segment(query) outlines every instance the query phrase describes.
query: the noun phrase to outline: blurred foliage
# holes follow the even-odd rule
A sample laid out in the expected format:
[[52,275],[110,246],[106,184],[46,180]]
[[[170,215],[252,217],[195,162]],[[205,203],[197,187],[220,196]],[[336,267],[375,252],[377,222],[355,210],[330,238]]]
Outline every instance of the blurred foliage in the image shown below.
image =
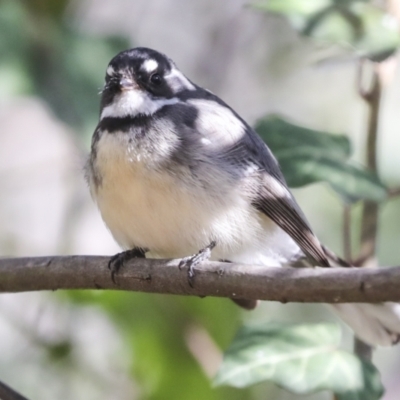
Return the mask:
[[319,41],[338,44],[354,51],[361,56],[364,56],[376,61],[382,60],[395,52],[400,44],[400,38],[398,22],[395,18],[387,13],[381,8],[376,6],[367,0],[263,0],[254,3],[254,7],[264,11],[284,15],[296,30],[303,35]]
[[49,357],[51,362],[54,362],[63,361],[69,358],[71,354],[73,348],[73,344],[69,341],[68,340],[64,340],[57,343],[50,343],[46,345],[46,348],[48,356]]
[[96,37],[80,32],[63,18],[63,12],[69,1],[35,0],[1,0],[0,5],[0,85],[2,89],[1,96],[7,96],[26,94],[37,95],[43,98],[50,106],[59,118],[75,128],[77,132],[91,134],[98,120],[99,100],[97,96],[103,83],[106,65],[115,54],[129,46],[128,41],[120,37]]
[[[132,373],[141,388],[141,398],[151,400],[174,399],[178,400],[197,399],[248,399],[252,398],[250,389],[240,391],[227,387],[217,389],[213,388],[209,379],[189,350],[187,343],[189,331],[199,326],[205,329],[218,347],[227,347],[240,323],[238,308],[228,300],[216,299],[199,299],[187,297],[131,293],[111,292],[70,291],[68,295],[73,302],[81,304],[96,304],[106,311],[124,336],[127,348],[132,356]],[[211,358],[215,357],[214,350],[204,347],[199,350],[205,353],[209,351]]]
[[[339,331],[328,325],[308,325],[284,326],[271,324],[260,327],[245,327],[241,329],[225,354],[224,361],[216,378],[216,384],[226,384],[237,387],[245,387],[261,381],[270,380],[295,393],[303,394],[325,389],[330,389],[338,400],[379,400],[384,392],[378,372],[373,365],[339,349]],[[321,181],[326,182],[341,196],[343,201],[351,203],[359,200],[381,202],[387,199],[387,190],[378,177],[366,169],[352,165],[347,161],[351,155],[351,146],[347,137],[317,131],[294,125],[276,116],[269,116],[259,121],[255,128],[277,158],[289,186],[298,187]],[[322,41],[345,45],[355,51],[357,55],[368,57],[374,62],[379,62],[395,52],[400,42],[399,27],[395,20],[387,13],[366,1],[348,0],[271,0],[258,2],[255,7],[265,11],[285,15],[295,29],[305,36]]]
[[65,12],[70,2],[69,0],[21,0],[22,3],[29,11],[38,16],[41,17],[41,16],[50,18],[61,23],[63,19]]
[[361,167],[357,167],[348,163],[351,152],[350,140],[345,136],[322,132],[295,125],[275,116],[270,116],[259,121],[255,128],[270,148],[279,161],[281,168],[289,186],[294,188],[321,181],[326,182],[347,202],[362,200],[383,201],[387,196],[387,191],[376,175]]
[[215,380],[216,385],[229,384],[236,387],[244,387],[268,379],[285,388],[295,393],[302,394],[328,389],[333,391],[339,400],[378,400],[383,393],[383,388],[380,382],[379,373],[373,365],[362,361],[352,354],[339,349],[340,339],[340,329],[337,325],[329,324],[308,324],[286,325],[272,323],[259,326],[246,326],[240,329],[224,356],[224,360]]

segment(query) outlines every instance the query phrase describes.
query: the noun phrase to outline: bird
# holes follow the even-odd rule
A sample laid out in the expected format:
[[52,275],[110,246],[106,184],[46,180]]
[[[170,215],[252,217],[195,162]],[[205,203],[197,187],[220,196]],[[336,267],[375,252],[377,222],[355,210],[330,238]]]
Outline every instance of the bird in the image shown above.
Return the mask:
[[[319,241],[286,183],[278,162],[266,143],[238,113],[212,92],[197,85],[184,75],[173,61],[161,52],[143,46],[119,52],[108,64],[101,96],[99,121],[92,138],[91,151],[86,166],[86,176],[92,196],[108,229],[123,251],[110,258],[113,281],[123,262],[132,257],[181,258],[188,267],[189,284],[193,285],[195,266],[204,259],[277,267],[288,265],[330,267],[347,264]],[[366,304],[331,304],[334,310],[353,330],[360,339],[373,346],[389,346],[400,341],[400,303]],[[252,309],[257,305],[254,300],[234,299],[243,308]]]

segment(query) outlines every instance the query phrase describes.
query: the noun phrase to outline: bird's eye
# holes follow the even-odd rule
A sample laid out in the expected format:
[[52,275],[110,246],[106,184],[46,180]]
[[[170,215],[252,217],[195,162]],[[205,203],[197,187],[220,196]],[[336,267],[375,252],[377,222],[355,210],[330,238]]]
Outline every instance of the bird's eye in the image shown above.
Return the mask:
[[162,82],[162,78],[160,74],[156,73],[155,73],[150,76],[150,82],[155,85],[157,86],[161,84]]

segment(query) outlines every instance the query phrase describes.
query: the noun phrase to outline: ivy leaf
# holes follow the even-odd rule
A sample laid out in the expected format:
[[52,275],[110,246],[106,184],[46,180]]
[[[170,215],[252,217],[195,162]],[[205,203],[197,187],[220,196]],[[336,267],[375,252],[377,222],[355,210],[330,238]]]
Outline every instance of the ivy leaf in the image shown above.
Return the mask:
[[314,130],[293,124],[276,115],[271,115],[258,121],[255,128],[258,133],[268,145],[274,154],[285,151],[289,149],[305,150],[315,151],[336,157],[342,160],[347,160],[350,156],[352,152],[350,142],[347,136],[343,135],[338,135]]
[[385,188],[374,174],[343,162],[327,155],[320,155],[315,152],[296,152],[293,150],[285,153],[278,153],[277,156],[284,174],[290,187],[300,187],[315,182],[324,181],[330,184],[330,186],[348,202],[351,203],[363,199],[379,202],[386,198],[387,192]]
[[347,202],[355,202],[359,200],[383,201],[387,195],[386,189],[376,175],[365,169],[348,163],[348,159],[352,153],[349,139],[343,135],[334,135],[329,133],[312,130],[292,124],[276,116],[272,116],[259,121],[256,125],[256,130],[271,149],[279,161],[282,171],[290,187],[299,187],[322,181],[327,182]]
[[330,390],[337,394],[339,400],[378,400],[383,393],[383,389],[378,372],[372,364],[362,361],[352,354],[338,348],[340,340],[340,330],[338,326],[330,323],[316,324],[287,325],[275,323],[261,326],[249,326],[241,328],[225,354],[223,362],[213,382],[217,385],[228,385],[242,388],[262,381],[269,380],[290,391],[299,394],[306,394],[322,390]]

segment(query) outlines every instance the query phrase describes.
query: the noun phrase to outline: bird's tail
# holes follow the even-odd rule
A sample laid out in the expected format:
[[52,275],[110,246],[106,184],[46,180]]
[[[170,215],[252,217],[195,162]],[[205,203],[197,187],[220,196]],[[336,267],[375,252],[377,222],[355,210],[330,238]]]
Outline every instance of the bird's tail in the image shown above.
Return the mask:
[[[372,304],[366,303],[346,303],[329,305],[333,310],[354,332],[356,336],[365,342],[373,346],[389,346],[400,342],[400,303],[387,302],[387,303]],[[351,267],[351,265],[336,255],[323,245],[324,251],[331,262],[333,266]]]
[[359,303],[348,303],[329,305],[338,316],[354,331],[355,335],[363,341],[373,346],[389,346],[400,342],[400,303],[386,303],[375,304]]

